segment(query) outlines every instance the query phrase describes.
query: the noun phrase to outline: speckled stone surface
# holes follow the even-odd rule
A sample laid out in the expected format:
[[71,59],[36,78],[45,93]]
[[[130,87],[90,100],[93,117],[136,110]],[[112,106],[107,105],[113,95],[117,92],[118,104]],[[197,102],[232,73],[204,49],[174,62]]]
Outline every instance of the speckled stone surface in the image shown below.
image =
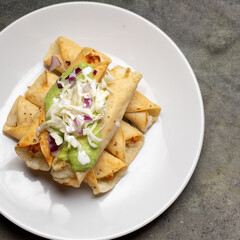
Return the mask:
[[[156,0],[152,1],[142,0],[108,0],[102,2],[113,4],[130,10],[146,18],[155,24],[171,37],[180,48],[190,63],[195,73],[199,83],[203,98],[205,110],[205,137],[202,152],[196,169],[189,183],[181,195],[168,210],[152,222],[141,229],[119,239],[136,239],[140,240],[147,239],[151,240],[160,239],[205,239],[240,239],[240,69],[240,1],[234,0],[223,1],[217,0]],[[36,0],[0,0],[0,31],[18,18],[32,11],[51,4],[63,2],[64,1]],[[24,239],[42,239],[19,228],[0,215],[0,240]]]

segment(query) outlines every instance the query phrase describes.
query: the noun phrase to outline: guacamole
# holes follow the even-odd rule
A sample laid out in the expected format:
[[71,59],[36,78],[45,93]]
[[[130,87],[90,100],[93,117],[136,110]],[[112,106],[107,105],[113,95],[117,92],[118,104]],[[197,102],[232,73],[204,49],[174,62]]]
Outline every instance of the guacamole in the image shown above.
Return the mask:
[[[87,164],[86,165],[82,165],[78,160],[78,152],[77,148],[69,147],[66,141],[65,143],[64,141],[63,146],[59,153],[58,158],[64,161],[70,161],[71,165],[73,170],[78,171],[84,171],[90,169],[95,163],[99,156],[100,144],[98,143],[96,148],[91,147],[88,141],[86,136],[81,136],[83,137],[77,137],[77,139],[80,143],[83,149],[89,157],[91,161]],[[95,136],[100,137],[99,127],[97,124],[97,126],[94,130],[94,132],[98,132]]]
[[46,117],[46,128],[50,133],[51,136],[55,136],[52,132],[58,133],[57,138],[55,137],[55,141],[59,143],[59,148],[58,159],[65,161],[69,161],[74,171],[85,171],[92,168],[99,156],[100,151],[101,133],[98,121],[103,118],[107,108],[106,99],[109,93],[106,89],[106,84],[102,85],[94,80],[94,73],[96,73],[92,64],[82,63],[66,71],[51,88],[45,97]]

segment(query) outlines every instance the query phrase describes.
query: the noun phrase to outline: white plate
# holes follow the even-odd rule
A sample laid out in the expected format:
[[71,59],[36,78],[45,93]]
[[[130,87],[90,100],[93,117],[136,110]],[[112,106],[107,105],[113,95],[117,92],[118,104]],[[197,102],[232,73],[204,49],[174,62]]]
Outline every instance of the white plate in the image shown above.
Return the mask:
[[61,186],[51,180],[49,173],[34,172],[27,168],[24,162],[17,157],[14,150],[16,142],[2,133],[0,137],[0,210],[2,214],[19,226],[31,232],[44,237],[54,239],[106,239],[118,237],[131,232],[143,226],[153,220],[169,207],[182,191],[191,177],[197,163],[201,149],[204,131],[204,115],[202,99],[198,84],[192,70],[184,56],[173,42],[161,30],[145,19],[133,13],[120,8],[100,3],[76,2],[64,4],[54,5],[29,14],[10,25],[0,35],[0,55],[1,77],[0,100],[0,127],[2,128],[8,113],[16,97],[26,91],[27,85],[31,84],[43,69],[42,60],[50,45],[58,36],[63,35],[77,42],[83,46],[89,46],[117,57],[114,62],[123,61],[143,74],[145,80],[139,85],[139,90],[161,106],[162,110],[159,121],[147,132],[144,146],[125,175],[113,190],[106,194],[95,198],[86,185],[79,189]]

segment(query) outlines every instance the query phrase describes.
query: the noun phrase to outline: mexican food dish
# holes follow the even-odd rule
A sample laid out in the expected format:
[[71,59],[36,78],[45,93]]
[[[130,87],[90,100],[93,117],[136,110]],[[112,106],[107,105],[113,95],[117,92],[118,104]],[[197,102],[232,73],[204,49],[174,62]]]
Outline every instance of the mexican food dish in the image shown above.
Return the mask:
[[49,171],[55,181],[62,184],[78,188],[85,181],[92,189],[94,194],[104,193],[112,189],[122,177],[144,144],[144,134],[158,118],[161,108],[135,89],[143,76],[139,72],[119,66],[109,69],[111,59],[106,55],[92,48],[80,46],[68,38],[60,37],[51,45],[44,59],[44,63],[47,68],[26,91],[24,96],[19,96],[14,103],[10,111],[3,129],[5,133],[18,140],[15,150],[18,156],[25,161],[26,165],[35,170]]

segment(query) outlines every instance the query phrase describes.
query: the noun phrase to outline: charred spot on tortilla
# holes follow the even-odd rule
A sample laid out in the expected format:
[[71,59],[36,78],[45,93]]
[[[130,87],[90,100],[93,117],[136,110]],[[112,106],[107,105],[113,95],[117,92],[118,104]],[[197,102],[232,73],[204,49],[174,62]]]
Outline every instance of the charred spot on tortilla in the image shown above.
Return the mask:
[[25,149],[33,153],[36,153],[41,151],[40,144],[39,143],[35,145],[30,145],[25,147]]
[[97,55],[93,55],[92,53],[88,53],[90,54],[86,55],[87,63],[90,63],[88,64],[92,63],[96,63],[101,62],[101,60],[99,56]]
[[135,143],[139,141],[139,138],[137,137],[132,137],[131,140],[134,144]]

